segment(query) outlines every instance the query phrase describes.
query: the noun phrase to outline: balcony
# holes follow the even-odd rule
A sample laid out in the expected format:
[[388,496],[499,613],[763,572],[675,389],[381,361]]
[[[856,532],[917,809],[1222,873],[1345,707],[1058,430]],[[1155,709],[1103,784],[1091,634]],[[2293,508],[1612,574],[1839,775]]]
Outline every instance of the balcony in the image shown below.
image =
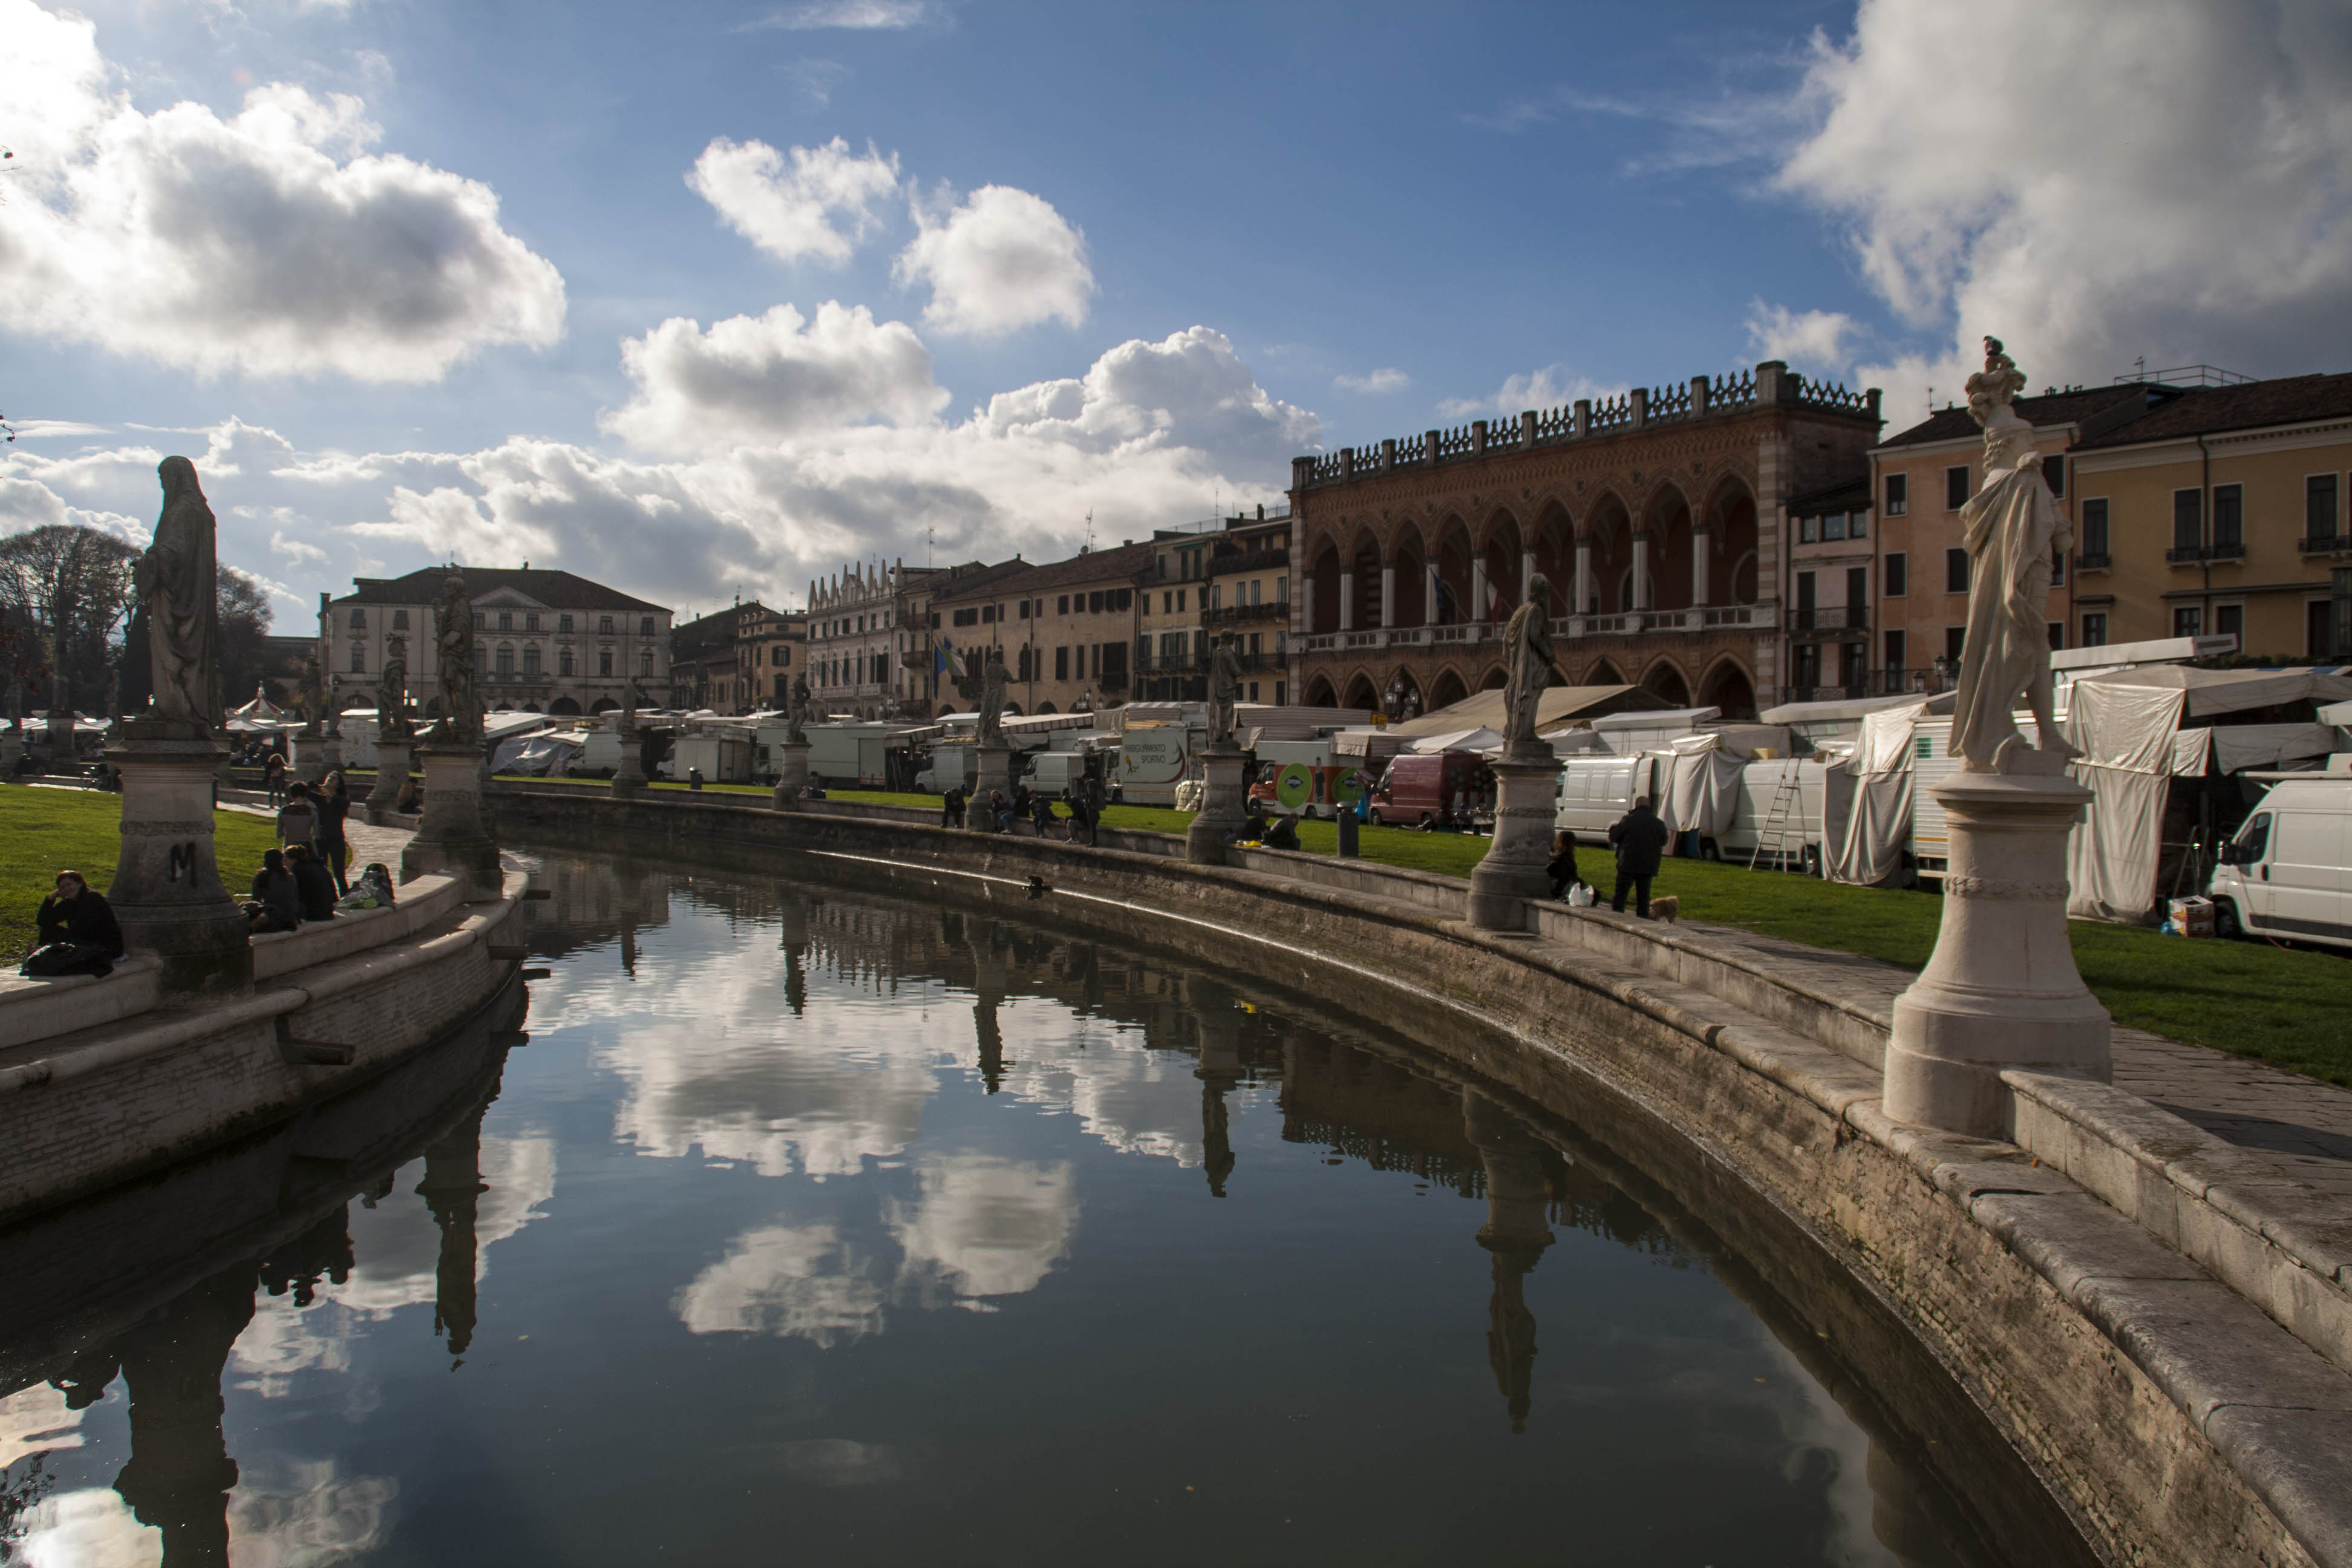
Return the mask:
[[[1652,634],[1685,635],[1711,630],[1769,630],[1781,625],[1778,602],[1559,617],[1549,622],[1552,636],[1568,639]],[[1310,635],[1301,639],[1299,650],[1308,655],[1429,647],[1441,651],[1450,646],[1475,645],[1497,639],[1505,629],[1499,623],[1485,623],[1367,629]],[[1867,632],[1867,611],[1840,606],[1811,612],[1823,630],[1852,617],[1853,625],[1840,628],[1840,635],[1861,637]]]
[[2246,545],[2241,541],[2227,542],[2217,542],[2207,547],[2207,559],[2217,562],[2242,560],[2246,553]]
[[2166,552],[2167,563],[2174,565],[2189,565],[2201,563],[2206,558],[2206,551],[2202,545],[2186,545],[2170,548]]
[[1176,654],[1151,654],[1139,657],[1138,662],[1141,672],[1155,674],[1184,674],[1198,673],[1202,668],[1202,659],[1188,651]]
[[2307,557],[2339,557],[2352,554],[2352,535],[2337,534],[2306,536],[2298,542],[2298,553]]
[[1214,578],[1272,571],[1286,571],[1289,563],[1289,552],[1282,548],[1272,548],[1223,555],[1212,555],[1205,567],[1206,575]]
[[2081,552],[2074,555],[2074,566],[2077,573],[2102,572],[2111,570],[2111,557],[2108,552]]
[[1204,627],[1276,623],[1288,624],[1291,607],[1286,600],[1276,600],[1272,602],[1245,605],[1223,606],[1202,612],[1201,619]]
[[1828,606],[1798,606],[1790,611],[1790,628],[1792,633],[1822,632],[1855,635],[1865,635],[1870,627],[1869,612],[1866,606],[1847,605]]

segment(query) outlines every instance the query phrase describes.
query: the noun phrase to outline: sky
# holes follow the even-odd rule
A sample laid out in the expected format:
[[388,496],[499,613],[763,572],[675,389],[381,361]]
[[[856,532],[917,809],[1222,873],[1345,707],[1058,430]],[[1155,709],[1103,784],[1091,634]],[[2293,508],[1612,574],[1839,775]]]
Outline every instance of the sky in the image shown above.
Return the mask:
[[2352,6],[2324,0],[1686,0],[1668,5],[1006,5],[980,0],[831,0],[644,5],[374,0],[0,0],[0,411],[18,435],[0,457],[0,531],[78,521],[143,543],[160,505],[155,463],[191,456],[221,522],[221,558],[269,585],[282,631],[308,630],[320,592],[441,562],[564,567],[687,613],[754,596],[789,607],[848,562],[1052,558],[1260,503],[1280,504],[1292,457],[1782,358],[1811,375],[1885,389],[1890,435],[1952,395],[1985,332],[2002,336],[2038,389],[2201,362],[2263,377],[2352,368]]

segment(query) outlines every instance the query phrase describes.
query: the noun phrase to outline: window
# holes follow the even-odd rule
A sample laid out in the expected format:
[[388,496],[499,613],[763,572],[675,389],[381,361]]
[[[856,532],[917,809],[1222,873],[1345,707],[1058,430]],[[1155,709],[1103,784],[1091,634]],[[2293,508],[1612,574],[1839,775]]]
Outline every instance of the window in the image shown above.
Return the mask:
[[2202,634],[2202,612],[2200,606],[2177,606],[2173,615],[2173,635],[2177,637],[2193,637]]
[[1263,633],[1253,632],[1248,635],[1248,645],[1247,651],[1253,658],[1263,654]]
[[982,624],[992,624],[997,620],[1001,607],[996,605],[982,605],[981,609],[980,619]]
[[405,631],[409,629],[409,616],[407,610],[400,609],[393,612],[392,626],[395,631]]
[[1286,574],[1275,580],[1275,601],[1278,605],[1286,603],[1286,591],[1287,578]]
[[2200,489],[2186,489],[2174,491],[2174,552],[2196,552],[2203,544],[2203,497]]
[[2053,454],[2042,458],[2042,473],[2045,484],[2053,497],[2063,499],[2066,493],[2065,481],[2066,468],[2063,455]]
[[2214,486],[2211,543],[2217,552],[2227,551],[2242,552],[2242,484]]
[[1889,598],[1905,596],[1906,593],[1907,556],[1906,552],[1889,552],[1884,559],[1883,572],[1885,595]]
[[2052,555],[2052,569],[2051,583],[2053,587],[2063,585],[2065,579],[2065,552],[2053,545]]
[[2107,615],[2104,612],[2084,613],[2082,617],[2082,647],[2095,647],[2107,646]]
[[1964,653],[1966,626],[1947,626],[1945,657],[1955,668],[1961,662]]
[[558,650],[558,673],[560,677],[569,679],[574,675],[574,662],[572,650],[567,647]]
[[2046,636],[2049,647],[2054,651],[2064,648],[2064,637],[2065,626],[2064,622],[2045,622]]
[[1969,591],[1969,562],[1968,552],[1964,548],[1953,547],[1946,550],[1947,583],[1946,593],[1950,594],[1965,594]]
[[599,652],[599,675],[607,679],[614,675],[614,654],[611,648],[601,648]]
[[1819,539],[1820,518],[1809,515],[1801,517],[1799,523],[1799,542],[1803,543],[1816,542]]
[[598,631],[600,635],[608,636],[614,635],[614,617],[610,615],[600,615]]
[[1098,645],[1097,656],[1097,674],[1107,682],[1116,685],[1123,683],[1126,677],[1128,647],[1124,640]]
[[1164,616],[1173,613],[1173,591],[1164,591],[1162,596],[1161,614]]
[[2084,567],[2105,566],[2109,559],[2109,502],[2105,497],[2084,500],[2080,504],[2081,516],[2078,543]]
[[2338,537],[2337,514],[2338,476],[2332,473],[2309,477],[2306,481],[2306,537],[2313,542],[2332,541]]
[[1907,475],[1899,473],[1887,475],[1885,479],[1885,511],[1889,518],[1907,515]]
[[536,645],[530,645],[524,648],[522,658],[523,673],[529,677],[536,678],[541,674],[542,668],[541,649]]
[[496,651],[496,673],[502,679],[512,677],[515,668],[515,650],[511,646],[501,644]]
[[1946,510],[1956,511],[1965,505],[1969,494],[1969,468],[1968,464],[1948,468],[1946,471]]
[[365,650],[362,646],[355,644],[351,647],[350,669],[352,674],[365,674],[366,668]]
[[2215,605],[2212,628],[2216,635],[2233,636],[2240,637],[2242,647],[2244,626],[2244,606],[2241,603]]
[[350,614],[350,630],[356,633],[367,631],[366,615],[363,608],[354,607]]
[[1867,601],[1867,568],[1851,566],[1846,573],[1846,604],[1849,613],[1848,626],[1861,626],[1864,621]]
[[1247,700],[1254,704],[1259,701],[1259,683],[1252,680],[1248,685]]
[[2239,864],[2258,864],[2264,858],[2272,819],[2270,813],[2260,813],[2248,819],[2232,842],[2236,852],[2232,858]]
[[1820,684],[1821,664],[1821,648],[1818,643],[1799,644],[1794,649],[1793,671],[1796,687],[1808,691]]
[[1058,595],[1056,614],[1066,616],[1070,613],[1070,595]]
[[1070,649],[1066,646],[1056,647],[1055,651],[1054,676],[1055,680],[1066,680],[1069,679],[1069,657]]
[[1101,614],[1105,608],[1105,595],[1100,592],[1092,592],[1087,596],[1087,614]]
[[1181,614],[1186,612],[1186,597],[1187,590],[1179,590],[1177,594],[1177,612]]
[[1128,587],[1113,591],[1109,595],[1109,607],[1116,612],[1125,613],[1131,611],[1133,604],[1133,591]]
[[559,614],[557,629],[560,635],[569,635],[574,632],[574,617],[569,613]]
[[510,611],[499,611],[498,616],[498,630],[502,633],[511,632],[513,628],[513,616]]
[[477,612],[474,616],[475,624],[475,628],[478,632],[486,631],[488,627],[487,615],[481,612]]
[[642,637],[653,637],[654,633],[654,617],[650,616],[642,616],[639,620],[638,634]]
[[1278,707],[1286,705],[1286,681],[1277,680],[1275,684],[1274,704]]
[[1848,537],[1854,540],[1867,539],[1869,532],[1869,512],[1865,510],[1857,510],[1849,515]]
[[529,632],[536,632],[540,630],[540,617],[538,614],[527,612],[524,618],[524,631]]
[[[1809,630],[1814,626],[1817,600],[1816,574],[1811,571],[1795,574],[1796,602],[1796,626],[1801,630]],[[1800,682],[1810,685],[1815,682]]]
[[952,625],[957,627],[971,626],[978,624],[980,613],[977,607],[960,608],[952,612]]
[[1825,541],[1843,541],[1846,536],[1846,516],[1842,512],[1825,514],[1821,520],[1822,538]]
[[[1025,599],[1020,602],[1018,608],[1018,618],[1025,620],[1030,618],[1031,601]],[[1025,675],[1023,679],[1026,679]]]
[[1886,630],[1883,635],[1884,667],[1890,674],[1898,676],[1906,668],[1906,634],[1901,629]]

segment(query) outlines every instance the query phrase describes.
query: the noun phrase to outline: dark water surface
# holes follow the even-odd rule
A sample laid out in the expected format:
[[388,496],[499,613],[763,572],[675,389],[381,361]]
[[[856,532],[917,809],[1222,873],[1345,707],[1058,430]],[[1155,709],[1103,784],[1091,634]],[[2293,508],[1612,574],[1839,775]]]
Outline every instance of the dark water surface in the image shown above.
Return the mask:
[[527,1049],[489,1045],[382,1089],[350,1116],[417,1128],[376,1170],[289,1143],[179,1174],[26,1241],[80,1267],[164,1255],[249,1201],[294,1234],[151,1279],[116,1270],[131,1307],[58,1345],[21,1310],[0,1331],[0,1441],[10,1560],[39,1564],[1217,1563],[1983,1563],[1954,1507],[1828,1391],[1822,1357],[1693,1221],[1628,1195],[1603,1150],[1483,1094],[1399,1039],[1228,976],[1010,920],[870,895],[548,856],[532,942],[553,974],[532,984]]

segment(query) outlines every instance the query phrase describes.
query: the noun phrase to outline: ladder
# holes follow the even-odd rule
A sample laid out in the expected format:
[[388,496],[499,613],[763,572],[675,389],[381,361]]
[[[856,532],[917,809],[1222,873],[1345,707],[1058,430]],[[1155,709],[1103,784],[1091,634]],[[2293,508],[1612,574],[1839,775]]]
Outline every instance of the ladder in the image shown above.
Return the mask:
[[1788,840],[1792,833],[1802,842],[1801,799],[1799,765],[1791,758],[1779,775],[1765,816],[1759,828],[1749,865],[1751,870],[1757,868],[1769,846],[1778,863],[1786,864]]

